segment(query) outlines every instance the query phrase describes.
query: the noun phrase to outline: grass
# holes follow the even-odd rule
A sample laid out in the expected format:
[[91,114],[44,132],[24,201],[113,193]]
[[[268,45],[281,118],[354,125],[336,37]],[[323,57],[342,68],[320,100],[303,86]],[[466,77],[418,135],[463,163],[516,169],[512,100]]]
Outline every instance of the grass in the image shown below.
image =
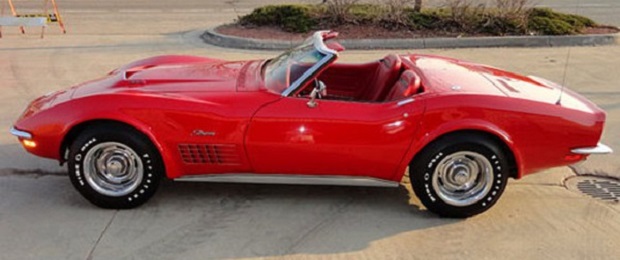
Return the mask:
[[328,7],[324,5],[288,5],[270,5],[257,8],[250,14],[238,18],[237,23],[247,27],[257,27],[264,26],[277,27],[284,31],[296,33],[304,33],[321,28],[327,28],[345,24],[362,25],[374,25],[383,27],[387,30],[408,30],[413,31],[420,30],[479,35],[563,35],[578,34],[588,27],[594,27],[598,25],[589,18],[577,15],[561,13],[547,8],[531,8],[519,13],[508,13],[492,8],[440,8],[424,9],[419,12],[405,6],[396,14],[385,5],[367,4],[357,4],[348,9],[346,16],[335,19],[329,15]]
[[269,5],[254,9],[253,12],[247,15],[240,17],[238,22],[243,25],[260,26],[278,26],[283,30],[289,32],[303,33],[312,30],[318,23],[317,15],[319,14],[317,6],[309,5]]

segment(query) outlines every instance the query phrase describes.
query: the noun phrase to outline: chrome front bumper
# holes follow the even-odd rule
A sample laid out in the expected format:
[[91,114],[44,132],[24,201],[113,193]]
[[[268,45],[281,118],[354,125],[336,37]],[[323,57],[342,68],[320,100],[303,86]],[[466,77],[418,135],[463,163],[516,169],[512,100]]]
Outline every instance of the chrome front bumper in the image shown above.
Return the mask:
[[13,135],[20,138],[27,139],[32,139],[32,134],[28,132],[16,129],[15,127],[11,127],[10,132]]
[[600,143],[598,143],[596,147],[590,147],[576,148],[571,150],[572,153],[577,154],[608,154],[613,152],[613,150],[608,146],[604,144]]

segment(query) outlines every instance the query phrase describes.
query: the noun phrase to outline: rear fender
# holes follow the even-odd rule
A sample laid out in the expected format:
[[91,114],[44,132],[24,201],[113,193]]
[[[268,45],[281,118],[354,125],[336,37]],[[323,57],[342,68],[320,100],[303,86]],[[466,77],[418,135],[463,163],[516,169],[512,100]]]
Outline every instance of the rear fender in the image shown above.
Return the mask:
[[437,127],[429,126],[422,124],[421,128],[404,158],[401,162],[394,180],[401,180],[407,168],[417,154],[423,150],[428,145],[440,137],[451,133],[455,133],[461,131],[475,131],[493,135],[502,141],[510,151],[513,154],[517,168],[517,175],[512,177],[519,179],[522,175],[523,170],[521,162],[522,157],[519,151],[515,146],[510,135],[495,125],[484,120],[470,119],[465,119],[461,120],[456,120],[447,122]]

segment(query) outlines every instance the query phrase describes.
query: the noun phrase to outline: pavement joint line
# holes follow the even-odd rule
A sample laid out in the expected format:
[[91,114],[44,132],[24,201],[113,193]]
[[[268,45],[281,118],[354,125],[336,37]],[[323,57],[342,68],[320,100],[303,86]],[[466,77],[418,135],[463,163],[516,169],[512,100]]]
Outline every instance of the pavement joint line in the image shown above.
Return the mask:
[[120,13],[163,13],[164,11],[165,10],[157,9],[121,9],[117,11]]
[[[516,182],[512,182],[508,185],[515,186],[527,186],[546,187],[550,187],[563,188],[567,188],[562,184],[564,183],[556,183],[558,184],[550,183],[540,183],[522,182],[518,181]],[[569,177],[573,177],[576,175],[572,175]]]
[[92,260],[93,258],[93,254],[104,235],[108,229],[111,225],[117,214],[118,214],[119,210],[118,209],[114,211],[114,213],[102,231],[99,236],[97,240],[91,249],[86,259],[87,260]]
[[67,172],[63,170],[64,171],[48,171],[41,169],[35,169],[37,168],[32,169],[4,168],[0,168],[0,177],[15,176],[28,177],[37,179],[42,177],[49,176],[67,176]]
[[[494,37],[473,37],[451,38],[425,38],[403,39],[343,39],[338,41],[346,48],[356,50],[373,49],[437,49],[470,48],[513,47],[550,47],[585,46],[616,45],[620,43],[620,33],[613,34],[580,35],[558,36],[516,36]],[[200,37],[207,44],[225,48],[263,50],[284,50],[295,46],[301,43],[301,41],[290,41],[257,39],[226,35],[216,32],[215,28],[209,28]]]
[[224,8],[219,10],[226,12],[246,12],[248,13],[254,10],[255,9],[249,8]]
[[302,232],[300,236],[296,239],[292,240],[292,244],[288,245],[286,250],[284,250],[285,254],[291,254],[295,252],[295,249],[308,239],[308,238],[322,229],[328,226],[334,222],[344,211],[352,205],[356,198],[352,197],[338,205],[330,212],[326,214],[315,223],[308,229]]
[[207,9],[172,9],[171,12],[174,13],[207,13],[212,11],[208,9]]
[[95,14],[109,13],[113,12],[109,10],[104,10],[86,9],[69,9],[65,10],[62,10],[62,13],[82,13]]

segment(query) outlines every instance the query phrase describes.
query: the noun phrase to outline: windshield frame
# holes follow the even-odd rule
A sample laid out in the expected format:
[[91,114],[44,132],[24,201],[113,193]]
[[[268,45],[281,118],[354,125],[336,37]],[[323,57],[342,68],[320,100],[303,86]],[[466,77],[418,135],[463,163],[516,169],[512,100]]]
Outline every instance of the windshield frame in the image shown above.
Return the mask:
[[[330,33],[330,31],[318,31],[308,38],[300,45],[291,50],[302,49],[311,46],[317,51],[324,55],[324,56],[305,71],[303,73],[300,77],[293,82],[285,89],[280,94],[284,97],[291,96],[300,91],[303,86],[312,79],[327,66],[333,63],[338,58],[338,52],[329,48],[324,41],[324,37]],[[280,57],[290,55],[291,51],[288,51],[276,58],[268,61],[265,65],[268,66],[277,60],[281,60]],[[266,71],[264,77],[266,83],[268,74]],[[288,56],[284,59],[290,58]],[[287,64],[286,62],[281,64]]]

